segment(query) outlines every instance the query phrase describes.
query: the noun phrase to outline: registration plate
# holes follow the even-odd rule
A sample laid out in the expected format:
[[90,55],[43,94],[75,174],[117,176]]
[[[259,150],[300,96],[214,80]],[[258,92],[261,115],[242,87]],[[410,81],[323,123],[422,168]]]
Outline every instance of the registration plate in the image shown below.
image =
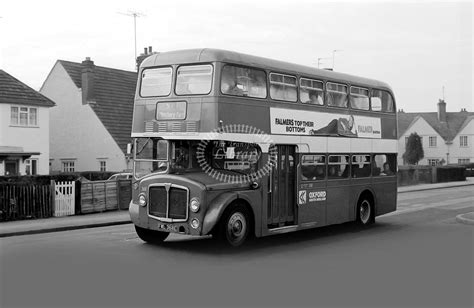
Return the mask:
[[168,224],[158,224],[158,228],[165,231],[170,232],[178,232],[178,227],[174,225]]

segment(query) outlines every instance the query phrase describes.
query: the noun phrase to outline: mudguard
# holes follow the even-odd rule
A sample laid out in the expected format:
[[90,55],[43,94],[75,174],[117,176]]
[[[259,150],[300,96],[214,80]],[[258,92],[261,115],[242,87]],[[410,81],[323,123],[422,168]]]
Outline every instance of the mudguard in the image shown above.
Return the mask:
[[205,235],[209,233],[214,227],[217,223],[228,205],[238,198],[238,194],[235,192],[227,192],[220,195],[213,199],[208,208],[204,218],[202,230],[202,234]]
[[129,205],[129,214],[132,222],[136,225],[140,224],[139,223],[139,205],[134,203],[131,201]]

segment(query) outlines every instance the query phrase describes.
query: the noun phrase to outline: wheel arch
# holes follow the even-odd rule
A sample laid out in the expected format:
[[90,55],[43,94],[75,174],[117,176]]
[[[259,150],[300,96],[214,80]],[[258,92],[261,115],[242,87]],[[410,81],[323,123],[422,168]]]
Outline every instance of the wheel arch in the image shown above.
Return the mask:
[[221,194],[212,200],[204,217],[203,224],[202,234],[204,235],[208,234],[212,231],[219,221],[225,211],[229,209],[232,205],[237,204],[241,204],[245,206],[248,212],[251,217],[249,219],[251,223],[251,230],[252,234],[255,234],[256,224],[256,216],[250,202],[249,198],[245,195],[241,195],[235,192],[229,192]]
[[357,198],[355,199],[356,201],[353,207],[354,220],[355,219],[357,219],[357,208],[359,203],[363,197],[367,196],[371,199],[373,207],[374,213],[374,214],[377,213],[377,200],[375,192],[374,193],[373,189],[366,187],[359,192]]

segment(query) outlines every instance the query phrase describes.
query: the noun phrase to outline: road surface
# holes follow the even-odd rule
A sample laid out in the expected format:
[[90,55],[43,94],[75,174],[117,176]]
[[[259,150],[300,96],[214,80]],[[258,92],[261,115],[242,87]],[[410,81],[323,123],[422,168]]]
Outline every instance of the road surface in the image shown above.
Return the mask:
[[358,229],[352,223],[258,239],[237,250],[223,248],[210,238],[192,238],[174,235],[164,247],[145,244],[136,237],[132,225],[126,225],[12,237],[0,239],[1,273],[1,307],[295,307],[473,307],[473,226],[458,223],[455,219],[456,215],[473,211],[473,187],[452,188],[399,194],[398,211],[378,218],[375,225],[367,229]]

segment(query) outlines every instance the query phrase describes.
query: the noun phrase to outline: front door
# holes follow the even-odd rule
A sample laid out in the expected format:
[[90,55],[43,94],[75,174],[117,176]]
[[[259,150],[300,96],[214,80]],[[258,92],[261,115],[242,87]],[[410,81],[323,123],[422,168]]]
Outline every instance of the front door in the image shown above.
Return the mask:
[[5,175],[10,176],[14,176],[18,175],[18,162],[15,160],[6,160],[5,163]]
[[287,145],[276,145],[277,153],[276,162],[272,169],[271,180],[271,190],[269,198],[269,202],[267,218],[268,228],[276,228],[296,224],[296,204],[295,185],[296,167],[295,146]]

